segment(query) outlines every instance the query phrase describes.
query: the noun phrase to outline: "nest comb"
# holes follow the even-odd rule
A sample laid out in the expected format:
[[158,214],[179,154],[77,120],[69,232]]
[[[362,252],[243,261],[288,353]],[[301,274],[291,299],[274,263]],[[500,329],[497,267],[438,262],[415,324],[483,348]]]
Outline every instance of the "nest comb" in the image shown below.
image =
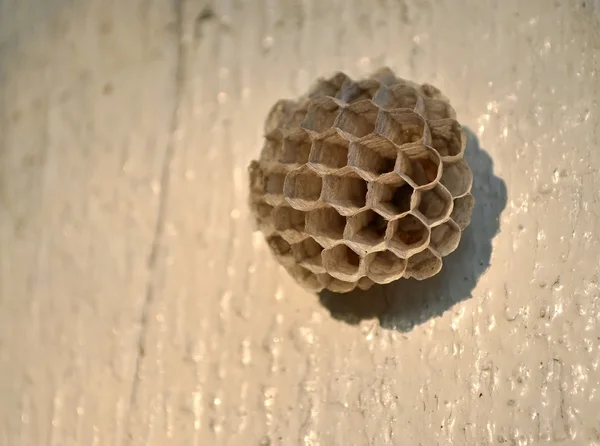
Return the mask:
[[450,104],[437,88],[397,78],[389,69],[383,69],[366,79],[354,81],[342,73],[318,81],[309,93],[295,101],[281,100],[272,107],[265,122],[265,141],[259,159],[250,163],[250,205],[258,226],[275,257],[296,281],[309,290],[320,291],[326,288],[335,292],[348,292],[357,287],[367,289],[375,283],[385,284],[404,277],[422,280],[437,274],[442,269],[442,258],[457,248],[463,231],[470,222],[474,199],[471,194],[472,172],[463,158],[466,136]]

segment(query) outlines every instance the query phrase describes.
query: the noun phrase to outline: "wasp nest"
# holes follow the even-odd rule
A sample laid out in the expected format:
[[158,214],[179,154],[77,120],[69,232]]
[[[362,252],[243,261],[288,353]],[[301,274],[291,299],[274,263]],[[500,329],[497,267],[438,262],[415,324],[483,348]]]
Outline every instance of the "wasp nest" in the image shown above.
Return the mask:
[[466,137],[448,100],[433,86],[399,79],[387,68],[364,80],[354,81],[342,73],[320,80],[308,94],[296,101],[283,100],[273,105],[265,124],[265,142],[259,159],[250,164],[250,204],[258,225],[275,257],[296,280],[307,289],[319,291],[325,288],[335,292],[348,292],[357,287],[367,289],[374,283],[385,284],[403,277],[421,280],[435,275],[442,269],[442,258],[457,248],[462,232],[470,222],[474,199],[471,194],[472,172],[463,158]]

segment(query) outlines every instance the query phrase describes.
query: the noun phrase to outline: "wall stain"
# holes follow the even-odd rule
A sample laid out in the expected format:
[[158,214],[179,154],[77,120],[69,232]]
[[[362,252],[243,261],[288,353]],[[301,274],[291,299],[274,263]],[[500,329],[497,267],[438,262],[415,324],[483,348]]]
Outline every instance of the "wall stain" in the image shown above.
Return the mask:
[[195,21],[194,32],[194,36],[196,40],[200,40],[203,36],[203,28],[205,24],[217,18],[216,14],[209,4],[202,9],[196,17]]

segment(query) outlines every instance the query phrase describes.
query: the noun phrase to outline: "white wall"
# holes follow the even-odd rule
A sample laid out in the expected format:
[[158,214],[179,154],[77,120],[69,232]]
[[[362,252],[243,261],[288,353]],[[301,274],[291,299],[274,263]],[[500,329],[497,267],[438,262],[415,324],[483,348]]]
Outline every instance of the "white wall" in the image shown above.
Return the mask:
[[[210,4],[202,0],[0,0],[0,445],[314,445],[555,444],[600,445],[600,403],[599,190],[600,5],[598,1],[493,0],[224,0]],[[425,283],[402,282],[361,295],[317,298],[296,286],[271,258],[260,236],[253,234],[246,202],[246,164],[260,151],[262,120],[274,100],[301,94],[316,77],[340,69],[359,77],[382,65],[389,65],[401,76],[438,86],[451,99],[462,123],[472,130],[468,156],[475,172],[477,208],[459,251],[448,259],[440,276]]]

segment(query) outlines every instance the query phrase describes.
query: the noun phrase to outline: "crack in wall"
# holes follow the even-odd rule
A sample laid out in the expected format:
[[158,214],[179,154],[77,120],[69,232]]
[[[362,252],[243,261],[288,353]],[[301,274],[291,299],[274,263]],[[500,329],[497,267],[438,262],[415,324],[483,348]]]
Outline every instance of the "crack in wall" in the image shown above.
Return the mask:
[[[137,350],[129,400],[129,406],[126,418],[130,421],[132,409],[136,406],[140,382],[140,368],[145,355],[148,332],[148,322],[150,309],[154,301],[155,293],[155,276],[157,269],[157,259],[163,238],[170,182],[171,165],[174,156],[176,140],[175,136],[178,132],[180,123],[180,109],[184,87],[185,73],[185,64],[183,26],[184,0],[173,0],[173,6],[176,18],[175,31],[177,42],[177,53],[175,63],[174,94],[174,104],[169,129],[170,137],[165,149],[161,166],[159,195],[154,234],[150,246],[150,250],[147,261],[148,276],[144,301],[140,310],[139,325],[139,333],[137,341]],[[131,430],[128,435],[131,437]]]

